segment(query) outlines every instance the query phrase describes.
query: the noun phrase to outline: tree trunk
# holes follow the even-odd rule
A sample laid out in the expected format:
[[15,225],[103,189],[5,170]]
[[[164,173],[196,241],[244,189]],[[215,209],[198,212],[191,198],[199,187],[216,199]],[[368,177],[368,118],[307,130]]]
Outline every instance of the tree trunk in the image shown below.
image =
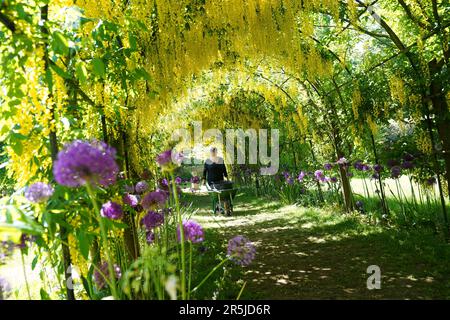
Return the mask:
[[443,86],[439,77],[435,77],[430,86],[431,99],[434,111],[436,118],[436,124],[438,131],[439,139],[441,143],[442,148],[441,153],[443,158],[445,162],[445,168],[446,170],[445,175],[447,182],[447,190],[449,198],[450,196],[450,117],[449,108],[444,92]]
[[[65,278],[65,283],[67,298],[69,300],[75,300],[75,296],[73,288],[71,266],[71,259],[70,252],[69,248],[67,244],[67,232],[66,228],[62,225],[60,225],[60,235],[62,242],[62,254]],[[49,67],[48,44],[48,36],[49,32],[45,24],[48,20],[48,5],[46,5],[41,8],[41,19],[43,23],[41,29],[41,31],[44,36],[44,67],[47,72]],[[52,160],[52,164],[57,160],[58,147],[56,131],[52,130],[49,135],[51,156]],[[50,105],[52,119],[54,122],[55,118],[54,109],[54,105]],[[50,97],[53,95],[50,93]]]
[[[339,165],[339,169],[341,180],[343,197],[346,211],[349,212],[353,210],[353,200],[350,182],[348,175],[347,177],[347,172],[342,165]],[[337,149],[336,152],[338,159],[342,158],[343,154],[341,150]]]

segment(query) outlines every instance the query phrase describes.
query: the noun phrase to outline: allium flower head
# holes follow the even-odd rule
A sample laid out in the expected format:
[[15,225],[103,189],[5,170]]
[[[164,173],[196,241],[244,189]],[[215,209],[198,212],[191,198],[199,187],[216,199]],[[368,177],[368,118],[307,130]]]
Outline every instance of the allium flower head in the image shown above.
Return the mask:
[[[192,220],[186,220],[188,221],[183,221],[184,239],[193,243],[199,243],[204,241],[204,232],[202,227],[196,222]],[[181,238],[180,229],[178,225],[177,230],[178,241],[181,241]]]
[[197,176],[195,176],[190,179],[191,183],[198,184],[200,182],[200,178]]
[[414,163],[411,161],[406,160],[404,161],[403,161],[401,166],[402,168],[407,170],[412,169],[415,167]]
[[126,194],[123,195],[122,199],[123,203],[124,203],[134,208],[135,207],[139,204],[139,200],[138,196],[126,193]]
[[431,186],[435,184],[436,184],[437,181],[435,177],[431,177],[426,180],[426,184],[429,186]]
[[175,178],[175,183],[177,184],[181,184],[182,182],[182,178],[178,176]]
[[137,194],[142,194],[148,190],[149,186],[147,182],[145,181],[141,181],[137,183],[135,187],[135,190]]
[[353,165],[356,170],[362,170],[363,162],[361,160],[357,160]]
[[363,209],[364,205],[363,201],[359,200],[355,202],[355,204],[356,208],[361,209]]
[[147,230],[151,230],[163,224],[164,222],[164,215],[160,213],[153,211],[149,210],[146,215],[142,218],[141,223],[145,226]]
[[115,220],[120,219],[122,218],[123,214],[123,210],[120,204],[117,203],[112,201],[108,201],[102,205],[100,212],[103,217]]
[[334,166],[330,163],[325,163],[324,165],[324,169],[327,170],[331,170],[333,167]]
[[315,178],[319,181],[323,182],[327,179],[326,178],[322,170],[316,170],[314,173]]
[[46,201],[53,195],[54,191],[53,187],[51,185],[41,182],[37,182],[27,187],[24,194],[27,199],[32,202],[37,203],[45,202]]
[[156,157],[156,161],[163,171],[172,171],[183,162],[183,156],[181,153],[177,153],[172,150],[173,149],[168,149],[160,154]]
[[19,244],[17,244],[17,247],[20,249],[25,249],[28,245],[32,243],[36,240],[35,236],[29,235],[25,233],[22,233],[21,235]]
[[403,157],[404,161],[413,161],[415,159],[414,155],[413,155],[409,153],[405,153]]
[[151,244],[154,243],[155,239],[155,235],[154,232],[150,231],[147,231],[146,236],[146,240],[147,244]]
[[256,249],[254,245],[246,238],[243,236],[239,235],[229,240],[227,253],[231,260],[237,264],[242,266],[246,266],[250,264],[254,260],[256,253]]
[[392,159],[388,160],[387,163],[388,168],[390,168],[390,169],[395,166],[398,166],[400,164],[398,160]]
[[143,198],[141,203],[144,209],[155,209],[164,207],[165,204],[168,198],[168,194],[167,193],[163,191],[158,189],[158,190],[151,192],[147,193]]
[[[99,289],[103,289],[106,285],[110,277],[108,264],[109,263],[105,262],[98,268],[101,270],[95,270],[94,275],[94,280],[96,284]],[[116,279],[120,279],[121,275],[121,270],[119,266],[114,264],[113,269],[114,269],[115,277]]]
[[395,179],[400,177],[398,176],[400,176],[402,171],[401,168],[402,167],[397,166],[393,166],[391,169],[391,177]]
[[349,163],[347,159],[344,157],[339,158],[336,162],[336,163],[340,165],[345,165]]
[[383,167],[383,166],[379,164],[375,164],[373,167],[373,170],[377,173],[378,173],[382,172],[384,168]]
[[306,175],[307,174],[303,171],[301,171],[298,176],[297,179],[299,182],[302,182],[304,179]]
[[90,142],[80,140],[76,140],[67,145],[59,153],[53,169],[55,179],[59,184],[71,187],[77,187],[87,184],[85,183],[99,184],[103,186],[108,186],[114,184],[119,170],[118,166],[115,160],[116,150],[105,143],[94,140]]
[[0,300],[4,299],[10,292],[11,291],[11,287],[9,283],[5,278],[1,277],[0,278]]
[[144,180],[148,180],[150,179],[152,175],[150,171],[148,169],[144,169],[141,175],[141,178]]

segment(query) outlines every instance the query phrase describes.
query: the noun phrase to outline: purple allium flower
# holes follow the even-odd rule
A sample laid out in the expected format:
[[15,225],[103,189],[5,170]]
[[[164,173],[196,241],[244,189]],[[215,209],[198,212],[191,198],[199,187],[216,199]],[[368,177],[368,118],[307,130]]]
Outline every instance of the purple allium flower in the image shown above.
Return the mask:
[[398,179],[401,174],[401,167],[397,166],[393,166],[391,169],[391,177],[395,179],[396,179],[397,177]]
[[426,184],[429,186],[431,186],[435,184],[436,184],[437,181],[435,177],[431,177],[426,180]]
[[145,181],[140,181],[136,184],[135,189],[136,193],[138,194],[142,194],[148,190],[149,186],[147,182]]
[[165,192],[159,189],[155,190],[157,191],[150,192],[146,194],[143,198],[141,203],[144,209],[153,209],[160,208],[164,207],[165,203],[166,202],[168,198],[168,194]]
[[364,205],[363,201],[359,200],[355,202],[355,205],[357,209],[362,210],[364,206]]
[[175,178],[175,183],[177,184],[181,184],[182,182],[182,178],[178,176]]
[[36,239],[35,237],[24,233],[21,234],[19,245],[18,243],[17,246],[20,249],[25,249],[28,245],[29,244],[35,241]]
[[339,182],[338,181],[338,178],[336,177],[331,177],[330,180],[330,182],[335,183]]
[[163,171],[171,171],[181,164],[183,160],[183,155],[180,153],[175,153],[173,150],[169,149],[160,154],[156,157],[156,161]]
[[307,174],[303,171],[301,171],[298,176],[297,179],[299,182],[302,182],[304,179],[306,175]]
[[198,184],[200,182],[200,178],[197,176],[195,176],[190,179],[191,183]]
[[155,234],[151,231],[147,231],[146,236],[146,241],[148,245],[149,243],[149,245],[154,243],[155,239]]
[[327,170],[331,170],[333,167],[334,166],[330,163],[326,163],[325,165],[324,163],[324,169]]
[[373,167],[373,170],[377,173],[378,173],[382,172],[384,168],[383,167],[383,166],[379,164],[375,164]]
[[325,181],[325,176],[322,170],[316,170],[314,173],[314,175],[316,179],[317,180],[323,182]]
[[[199,243],[204,241],[204,233],[203,229],[200,224],[192,220],[186,220],[188,221],[183,221],[184,239],[193,243]],[[177,233],[178,241],[181,241],[180,227],[178,225],[177,229]]]
[[134,208],[135,207],[139,204],[139,200],[138,196],[126,193],[126,194],[123,195],[122,199],[123,203],[124,203]]
[[349,171],[346,173],[347,178],[348,177],[353,177],[353,172]]
[[145,180],[149,180],[151,177],[151,173],[148,169],[144,169],[141,175],[141,179]]
[[405,153],[404,157],[403,155],[403,160],[406,161],[412,161],[416,158],[411,154],[409,153]]
[[[108,264],[109,263],[105,262],[99,267],[100,270],[95,269],[94,276],[94,280],[96,284],[99,289],[103,289],[106,285],[110,277]],[[113,270],[114,268],[115,277],[116,279],[120,279],[121,275],[121,270],[119,266],[115,264],[114,263]]]
[[344,157],[339,158],[336,162],[337,164],[342,165],[347,165],[349,163],[347,159]]
[[4,278],[0,276],[0,300],[2,300],[10,293],[11,289],[11,287],[8,281]]
[[160,166],[164,166],[169,165],[172,161],[172,151],[173,150],[169,149],[160,154],[156,157],[156,161]]
[[398,160],[392,159],[391,159],[387,161],[387,166],[390,170],[393,167],[398,166],[400,164]]
[[90,142],[80,140],[76,140],[67,145],[59,153],[53,169],[55,179],[59,184],[71,187],[77,187],[87,184],[85,183],[99,184],[104,186],[108,186],[114,184],[119,170],[118,166],[115,160],[116,150],[105,143],[94,140]]
[[356,170],[360,170],[360,171],[362,170],[363,162],[361,160],[357,160],[353,165]]
[[117,203],[112,201],[105,202],[102,206],[101,211],[100,209],[101,216],[114,220],[121,219],[123,215],[123,210],[120,204]]
[[161,186],[168,187],[169,185],[169,183],[167,179],[165,178],[164,178],[160,180],[160,184]]
[[415,167],[414,163],[412,161],[408,161],[407,160],[403,161],[401,166],[402,168],[407,170],[412,169]]
[[289,185],[293,185],[294,181],[295,180],[291,177],[289,177],[286,179],[286,183]]
[[237,264],[242,266],[246,266],[250,264],[254,260],[256,253],[256,249],[254,245],[246,238],[244,236],[238,235],[231,239],[228,243],[228,247],[227,254],[230,258],[233,261]]
[[135,189],[133,185],[125,185],[124,188],[125,192],[131,194],[133,194],[135,191]]
[[149,211],[148,211],[146,215],[142,218],[141,223],[145,226],[147,230],[151,230],[163,224],[164,222],[164,215],[160,213],[151,210]]
[[33,184],[26,188],[25,192],[25,196],[30,202],[39,203],[47,201],[53,194],[54,190],[52,186],[48,184],[41,182],[37,182]]

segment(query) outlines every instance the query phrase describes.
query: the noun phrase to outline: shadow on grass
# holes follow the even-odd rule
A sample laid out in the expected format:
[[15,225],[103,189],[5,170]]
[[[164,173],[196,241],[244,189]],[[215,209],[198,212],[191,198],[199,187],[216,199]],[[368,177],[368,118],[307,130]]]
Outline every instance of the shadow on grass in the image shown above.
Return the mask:
[[[429,230],[403,230],[389,229],[363,224],[358,218],[318,209],[307,209],[290,206],[284,207],[266,203],[260,199],[250,199],[236,206],[236,216],[229,218],[223,217],[219,223],[204,215],[211,252],[207,253],[212,256],[225,251],[226,241],[237,234],[244,234],[257,245],[257,257],[251,265],[245,268],[235,267],[229,275],[232,284],[223,288],[222,298],[235,298],[238,291],[237,280],[241,278],[248,283],[241,298],[246,299],[444,299],[450,298],[450,281],[448,275],[450,271],[450,249],[448,245]],[[381,290],[367,290],[367,279],[370,275],[365,272],[370,265],[378,265],[381,270]],[[204,265],[203,268],[210,269],[214,265]],[[210,264],[214,260],[204,260]]]

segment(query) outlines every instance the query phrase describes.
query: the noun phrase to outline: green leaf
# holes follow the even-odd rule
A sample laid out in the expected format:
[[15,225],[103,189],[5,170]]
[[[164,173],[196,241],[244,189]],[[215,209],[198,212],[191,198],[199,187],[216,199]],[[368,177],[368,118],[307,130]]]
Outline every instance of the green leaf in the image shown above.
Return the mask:
[[89,254],[89,250],[92,239],[92,238],[87,235],[84,231],[79,231],[77,234],[78,241],[79,245],[80,252],[86,260],[87,259],[88,259]]
[[70,77],[65,71],[55,64],[53,63],[51,63],[50,66],[58,75],[65,79],[69,79]]
[[40,290],[40,294],[41,300],[51,300],[51,299],[48,293],[42,288]]
[[13,150],[17,155],[21,156],[23,153],[23,145],[21,141],[19,140],[14,140],[13,142],[12,140],[10,145]]
[[64,36],[61,32],[55,31],[53,34],[53,38],[52,47],[55,52],[65,56],[69,54],[69,47],[67,39]]
[[85,83],[87,79],[87,71],[85,65],[82,63],[78,63],[76,66],[76,74],[78,78],[81,83]]
[[33,260],[31,266],[32,270],[34,270],[37,264],[38,260],[38,256],[36,255]]
[[104,78],[105,74],[106,74],[105,65],[102,59],[98,58],[94,58],[92,61],[92,65],[94,74],[101,78]]
[[141,78],[148,81],[152,79],[151,78],[147,71],[142,68],[138,68],[135,70],[136,78],[139,79]]

